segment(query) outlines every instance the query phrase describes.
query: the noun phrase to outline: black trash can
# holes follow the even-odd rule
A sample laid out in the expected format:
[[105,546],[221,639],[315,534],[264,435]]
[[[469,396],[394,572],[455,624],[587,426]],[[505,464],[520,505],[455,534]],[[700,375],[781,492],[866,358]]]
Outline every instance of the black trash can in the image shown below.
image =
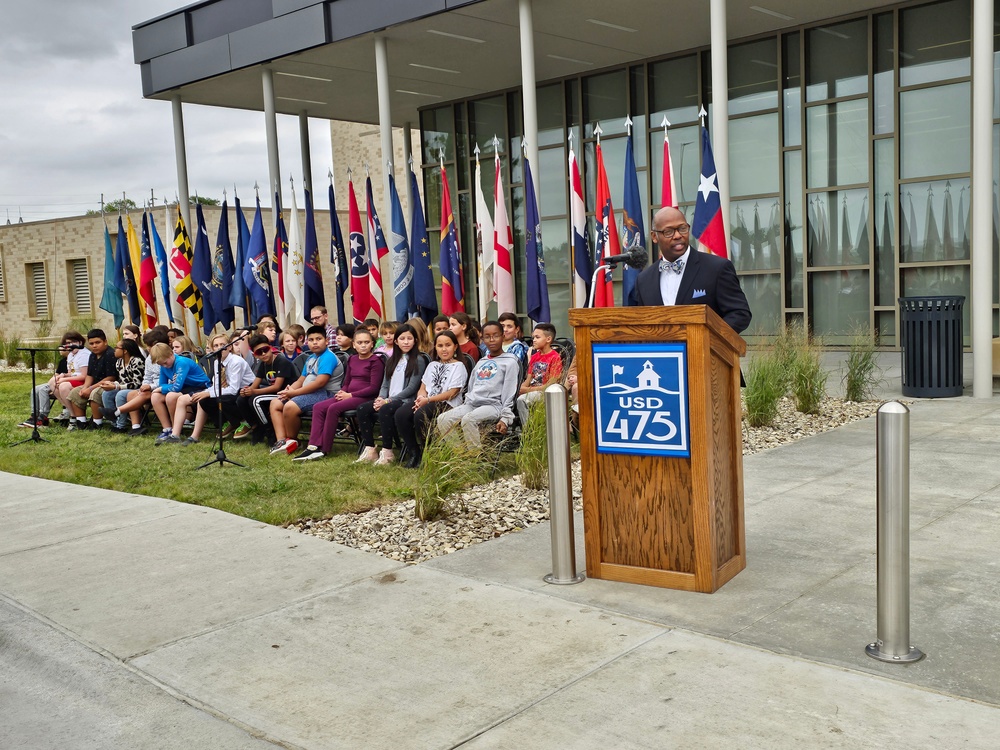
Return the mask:
[[900,297],[902,368],[902,392],[904,396],[921,397],[955,397],[963,394],[963,316],[964,296]]

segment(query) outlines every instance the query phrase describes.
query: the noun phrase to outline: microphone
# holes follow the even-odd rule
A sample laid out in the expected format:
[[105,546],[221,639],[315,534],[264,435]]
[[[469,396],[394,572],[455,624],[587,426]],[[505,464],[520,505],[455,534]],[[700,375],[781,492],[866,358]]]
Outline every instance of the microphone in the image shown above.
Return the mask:
[[257,330],[257,326],[248,326],[237,329],[237,332],[241,332],[248,333],[254,332]]
[[648,258],[644,249],[638,248],[634,248],[629,252],[605,257],[600,259],[600,263],[606,265],[615,265],[623,263],[633,268],[642,270],[647,263]]

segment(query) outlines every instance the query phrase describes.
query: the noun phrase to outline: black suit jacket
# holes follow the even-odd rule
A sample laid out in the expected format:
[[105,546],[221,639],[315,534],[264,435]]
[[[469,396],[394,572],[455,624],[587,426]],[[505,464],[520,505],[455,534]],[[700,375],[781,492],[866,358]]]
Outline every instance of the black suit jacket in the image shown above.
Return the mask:
[[[712,308],[736,333],[740,333],[748,327],[752,317],[748,302],[742,289],[732,262],[724,258],[692,249],[688,256],[675,304],[705,304]],[[636,289],[638,304],[642,306],[662,306],[663,302],[660,290],[660,273],[657,260],[641,272],[637,280]]]

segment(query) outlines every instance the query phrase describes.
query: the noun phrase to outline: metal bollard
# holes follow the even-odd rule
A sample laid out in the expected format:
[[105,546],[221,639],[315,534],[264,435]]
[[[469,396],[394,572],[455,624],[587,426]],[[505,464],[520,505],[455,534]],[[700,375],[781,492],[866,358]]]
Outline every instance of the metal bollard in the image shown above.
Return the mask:
[[550,506],[550,522],[553,572],[544,576],[543,580],[548,583],[567,585],[582,582],[586,576],[577,573],[575,567],[575,541],[572,496],[567,390],[561,385],[555,384],[547,387],[544,392],[546,413]]
[[910,643],[909,608],[909,410],[904,404],[895,401],[884,404],[877,412],[877,640],[866,646],[865,651],[870,657],[887,662],[903,663],[918,661],[926,655]]

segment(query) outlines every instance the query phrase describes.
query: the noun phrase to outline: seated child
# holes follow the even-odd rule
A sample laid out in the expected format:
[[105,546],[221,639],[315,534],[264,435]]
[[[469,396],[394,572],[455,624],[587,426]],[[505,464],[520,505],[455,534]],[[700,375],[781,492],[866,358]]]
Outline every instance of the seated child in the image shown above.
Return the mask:
[[[362,451],[356,462],[361,463],[373,462],[377,465],[388,465],[395,461],[394,449],[398,442],[394,418],[397,410],[409,411],[420,386],[425,366],[425,356],[420,354],[416,346],[416,332],[410,325],[403,325],[385,334],[394,339],[392,354],[386,363],[384,376],[379,395],[373,402],[367,402],[358,407],[358,422]],[[374,424],[377,418],[381,427],[382,448],[380,453],[375,453]]]
[[60,358],[56,365],[54,375],[45,383],[36,386],[32,394],[31,415],[18,426],[32,429],[37,425],[33,420],[37,420],[38,427],[49,427],[48,415],[50,411],[52,399],[56,397],[58,388],[63,379],[59,376],[65,376],[68,372],[68,356],[72,350],[68,347],[71,341],[71,334],[80,335],[73,331],[67,331],[63,336],[58,347]]
[[382,357],[374,354],[374,338],[366,327],[359,326],[355,332],[353,345],[357,352],[348,361],[342,387],[331,399],[318,404],[314,410],[309,442],[305,450],[293,460],[302,461],[319,459],[331,451],[336,434],[339,418],[343,413],[355,410],[363,404],[372,401],[378,393],[384,379],[385,367]]
[[505,312],[498,317],[504,329],[504,341],[503,348],[505,352],[511,353],[518,357],[522,364],[526,364],[528,360],[529,354],[528,347],[522,340],[522,331],[521,320],[516,314],[509,312]]
[[235,404],[239,390],[253,382],[254,376],[248,364],[238,355],[233,356],[228,337],[224,334],[219,334],[212,337],[209,342],[209,351],[218,353],[221,358],[221,378],[217,371],[214,359],[209,362],[212,375],[212,384],[206,389],[191,396],[191,404],[197,404],[195,422],[191,435],[183,441],[181,445],[189,445],[199,442],[201,433],[208,419],[216,420],[219,416],[219,407],[221,402],[223,420],[228,419],[234,424],[238,419]]
[[471,357],[474,363],[483,356],[479,346],[480,341],[479,332],[470,316],[463,312],[455,312],[449,317],[450,329],[455,335],[459,343],[460,350]]
[[483,340],[487,347],[487,356],[481,359],[473,369],[463,404],[440,415],[435,422],[441,435],[448,436],[458,432],[455,428],[461,423],[461,431],[470,446],[477,448],[482,444],[480,423],[494,424],[497,432],[504,435],[515,417],[512,410],[519,383],[520,367],[516,357],[502,351],[503,329],[498,321],[489,321],[483,327]]
[[129,391],[124,404],[116,408],[119,414],[127,417],[131,422],[131,428],[128,432],[129,436],[138,436],[146,433],[147,429],[142,423],[142,409],[151,399],[152,390],[158,386],[160,366],[153,362],[148,352],[155,343],[169,344],[168,331],[163,327],[157,326],[143,334],[142,340],[148,350],[145,358],[143,379],[137,390]]
[[533,332],[533,352],[529,361],[527,375],[519,390],[516,406],[522,427],[528,420],[529,405],[543,399],[543,392],[546,387],[562,377],[562,361],[559,353],[551,347],[557,333],[555,327],[549,323],[537,323]]
[[438,415],[462,403],[461,394],[469,375],[463,363],[457,360],[458,341],[450,329],[437,334],[435,341],[435,359],[426,367],[416,399],[407,403],[408,408],[401,408],[395,411],[395,425],[407,453],[405,467],[417,468],[420,464],[429,429]]
[[301,376],[292,384],[279,391],[276,398],[268,404],[276,441],[270,451],[271,455],[282,452],[292,454],[298,447],[297,435],[301,426],[301,415],[312,413],[316,405],[329,399],[339,390],[344,377],[344,370],[336,356],[327,348],[325,327],[312,325],[307,331],[307,343],[310,353]]
[[383,343],[375,348],[375,354],[382,354],[387,357],[391,357],[393,353],[393,345],[396,329],[400,324],[395,321],[383,321],[379,327],[379,331],[380,339]]
[[236,403],[244,423],[234,435],[235,439],[251,438],[254,443],[264,441],[266,432],[270,427],[270,402],[278,397],[277,393],[296,381],[299,376],[294,367],[287,359],[278,355],[268,341],[263,335],[257,334],[249,339],[248,345],[255,359],[254,373],[256,377],[250,385],[241,389]]
[[145,359],[136,340],[132,339],[122,338],[114,348],[114,354],[116,358],[116,378],[111,387],[103,392],[103,412],[109,416],[114,415],[113,431],[122,433],[127,431],[128,417],[118,410],[127,402],[128,396],[141,386],[145,372]]
[[[70,391],[68,398],[72,418],[68,426],[70,430],[78,429],[99,428],[103,426],[103,414],[101,407],[103,400],[103,391],[113,383],[116,377],[115,356],[108,346],[106,336],[103,329],[90,329],[87,335],[87,344],[90,350],[90,355],[87,367],[87,373],[83,383]],[[86,409],[89,404],[91,410],[92,422],[88,425],[86,417]]]
[[151,399],[154,410],[163,428],[155,443],[159,445],[166,443],[179,443],[186,416],[186,412],[191,400],[191,396],[206,389],[210,381],[204,372],[195,361],[187,357],[176,354],[166,344],[158,343],[149,348],[151,361],[160,366],[159,383],[151,392]]
[[434,317],[431,322],[432,326],[432,331],[434,336],[443,331],[450,330],[450,325],[449,318],[443,314],[439,314]]

